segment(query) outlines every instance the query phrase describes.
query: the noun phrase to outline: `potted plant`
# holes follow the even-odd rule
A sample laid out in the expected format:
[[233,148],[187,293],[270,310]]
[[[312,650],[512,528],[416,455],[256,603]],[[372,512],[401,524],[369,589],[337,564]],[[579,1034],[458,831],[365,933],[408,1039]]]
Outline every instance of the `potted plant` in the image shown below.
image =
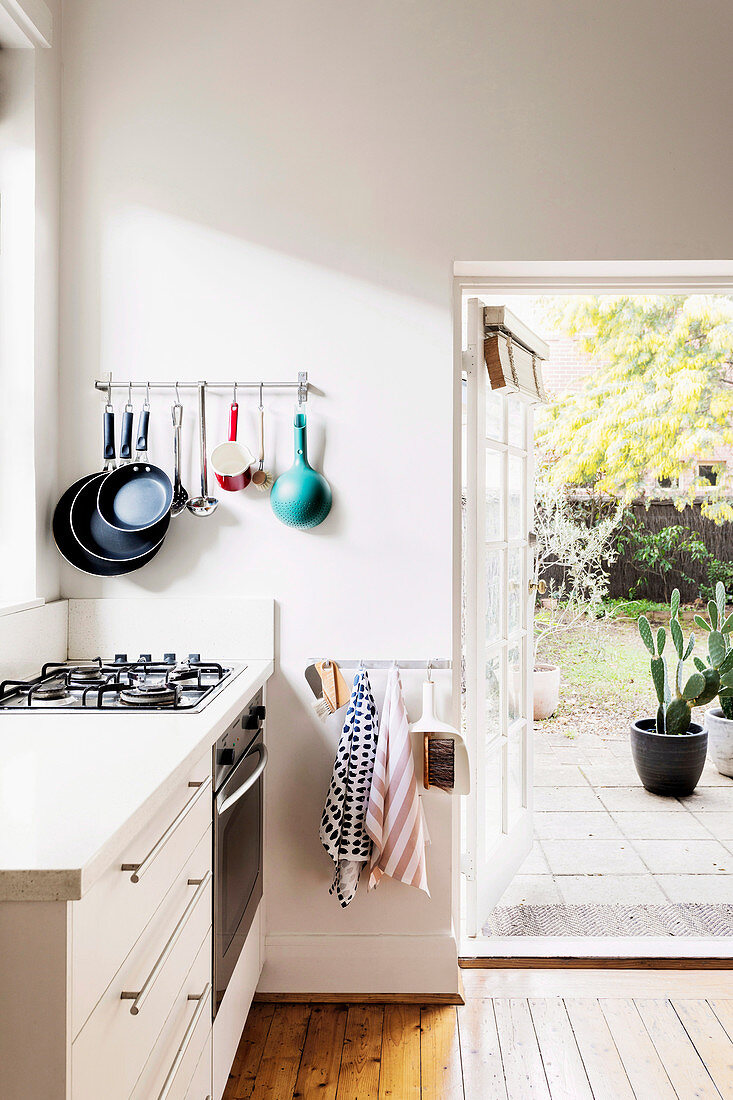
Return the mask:
[[[717,582],[714,599],[708,603],[708,621],[700,615],[695,615],[695,620],[708,634],[708,650],[711,664],[719,674],[720,680],[718,693],[720,705],[709,708],[705,714],[705,723],[712,757],[718,771],[725,776],[733,777],[733,650],[731,646],[731,634],[733,630],[733,614],[725,617],[726,599],[723,583]],[[698,666],[702,663],[696,660]]]
[[655,635],[646,616],[639,617],[638,626],[642,641],[651,654],[650,669],[659,706],[656,717],[641,718],[631,724],[631,739],[632,755],[637,772],[645,788],[654,793],[671,796],[689,795],[694,791],[703,769],[707,750],[707,732],[691,719],[691,708],[712,701],[718,693],[720,682],[719,671],[700,662],[697,670],[685,682],[684,665],[692,653],[695,636],[691,634],[686,647],[678,616],[680,595],[676,588],[671,595],[669,632],[676,655],[676,669],[671,683],[664,651],[667,638],[665,628],[660,626]]

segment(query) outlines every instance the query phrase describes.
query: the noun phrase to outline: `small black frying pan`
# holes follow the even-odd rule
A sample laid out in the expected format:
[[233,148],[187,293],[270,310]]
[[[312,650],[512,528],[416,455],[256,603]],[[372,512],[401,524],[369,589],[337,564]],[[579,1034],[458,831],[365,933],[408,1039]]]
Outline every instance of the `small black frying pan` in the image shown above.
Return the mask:
[[119,467],[100,480],[97,507],[101,518],[111,527],[123,532],[142,532],[152,528],[170,514],[173,490],[169,477],[162,469],[149,463],[146,458],[149,415],[149,407],[147,401],[140,414],[135,461]]
[[[146,555],[158,545],[165,536],[170,522],[170,511],[160,522],[145,530],[125,532],[107,524],[98,511],[97,502],[100,485],[109,472],[107,464],[102,472],[85,481],[72,502],[70,516],[71,528],[74,536],[87,553],[102,560],[120,562],[132,561]],[[123,424],[120,450],[124,461],[130,462],[132,431],[132,408],[126,408],[123,417]],[[106,420],[105,413],[105,457],[108,451]],[[114,457],[114,439],[112,438],[111,452]]]
[[[90,482],[101,476],[95,473],[80,479],[66,490],[55,509],[52,524],[52,532],[57,548],[66,561],[75,568],[90,575],[105,577],[120,576],[131,572],[144,565],[154,557],[162,544],[162,539],[148,553],[130,560],[115,560],[105,559],[88,552],[74,535],[71,524],[71,512],[72,506],[80,491]],[[104,424],[104,440],[105,472],[110,468],[114,459],[114,416],[112,408],[108,405],[105,411]]]

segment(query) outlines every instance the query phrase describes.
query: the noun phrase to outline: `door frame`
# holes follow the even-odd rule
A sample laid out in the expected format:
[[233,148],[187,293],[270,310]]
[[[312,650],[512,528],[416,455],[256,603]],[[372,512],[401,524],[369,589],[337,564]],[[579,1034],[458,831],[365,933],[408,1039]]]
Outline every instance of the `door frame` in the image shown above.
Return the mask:
[[[461,610],[462,535],[461,531],[462,457],[461,389],[462,373],[462,325],[464,297],[489,291],[497,294],[630,293],[718,293],[733,294],[733,260],[666,260],[652,261],[456,261],[453,266],[452,304],[453,318],[453,520],[452,543],[453,570],[452,585],[454,675],[453,680],[454,713],[460,714],[461,670],[462,661]],[[544,956],[558,959],[583,957],[636,959],[691,958],[733,958],[733,937],[725,937],[561,937],[521,937],[467,940],[463,933],[461,862],[462,845],[461,816],[456,798],[453,819],[453,924],[459,944],[459,956],[475,958]]]

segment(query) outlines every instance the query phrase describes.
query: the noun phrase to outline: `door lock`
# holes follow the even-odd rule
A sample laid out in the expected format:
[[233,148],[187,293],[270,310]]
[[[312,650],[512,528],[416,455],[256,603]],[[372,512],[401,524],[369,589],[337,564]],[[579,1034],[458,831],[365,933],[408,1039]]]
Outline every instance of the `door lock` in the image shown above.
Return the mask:
[[532,581],[529,582],[529,589],[530,593],[536,591],[540,595],[544,595],[547,590],[547,586],[545,580],[540,580],[536,582]]

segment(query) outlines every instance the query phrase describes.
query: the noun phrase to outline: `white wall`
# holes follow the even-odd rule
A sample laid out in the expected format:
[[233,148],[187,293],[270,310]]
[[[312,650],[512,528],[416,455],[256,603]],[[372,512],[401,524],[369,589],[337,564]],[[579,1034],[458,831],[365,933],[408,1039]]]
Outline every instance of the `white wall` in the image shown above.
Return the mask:
[[[451,266],[454,259],[732,258],[729,205],[733,150],[721,137],[720,113],[733,91],[728,55],[733,11],[727,2],[687,5],[660,0],[602,6],[585,2],[321,2],[215,0],[186,6],[171,0],[66,0],[64,12],[64,192],[61,454],[64,483],[98,465],[100,401],[91,380],[107,369],[119,377],[284,377],[306,368],[322,394],[309,406],[312,451],[334,486],[334,512],[316,532],[303,534],[280,527],[253,492],[223,503],[214,519],[177,519],[162,554],[146,570],[126,581],[102,582],[64,571],[63,594],[77,596],[204,593],[275,596],[278,601],[281,669],[270,695],[274,739],[270,787],[268,928],[272,944],[314,960],[329,935],[424,933],[450,943],[451,881],[449,799],[430,801],[432,902],[391,883],[342,914],[327,893],[329,869],[316,835],[333,752],[333,734],[311,719],[302,671],[313,654],[419,657],[447,655],[451,636]],[[290,459],[289,398],[269,400],[270,460],[281,470]],[[169,462],[168,407],[158,400],[153,409],[153,455]],[[225,395],[210,407],[210,436],[223,435]],[[192,405],[187,405],[187,479],[193,481]],[[374,987],[390,990],[389,965],[372,968]],[[253,439],[255,401],[247,401],[242,435]],[[332,955],[347,988],[351,968]],[[434,949],[422,951],[429,981]],[[436,964],[435,986],[449,987]]]
[[[0,603],[15,602],[38,596],[51,599],[58,595],[60,582],[58,558],[48,536],[50,517],[57,494],[59,194],[60,180],[60,47],[12,48],[0,51],[1,102],[0,107],[0,191],[3,196],[0,259],[0,397],[3,421],[0,437],[0,508],[3,518],[0,539]],[[60,44],[60,0],[53,0],[50,5]]]

